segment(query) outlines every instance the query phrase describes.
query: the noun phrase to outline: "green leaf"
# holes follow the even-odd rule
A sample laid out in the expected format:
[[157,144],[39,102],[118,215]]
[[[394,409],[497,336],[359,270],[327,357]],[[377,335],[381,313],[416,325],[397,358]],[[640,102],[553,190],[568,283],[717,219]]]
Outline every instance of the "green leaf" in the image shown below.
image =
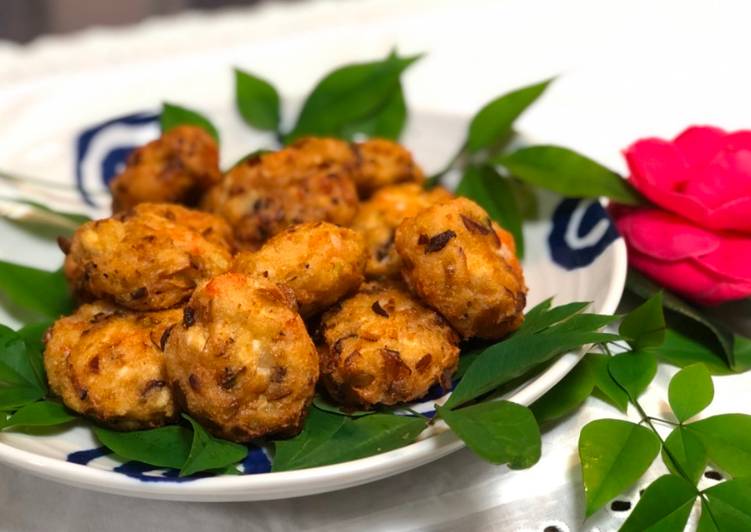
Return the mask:
[[685,426],[701,440],[711,461],[733,477],[751,476],[751,416],[743,414],[723,414],[697,421]]
[[[558,355],[590,343],[606,342],[619,338],[615,335],[587,330],[565,330],[566,320],[536,334],[528,334],[514,335],[484,350],[469,368],[445,405],[448,408],[454,408],[491,391]],[[560,333],[558,328],[564,328]]]
[[574,302],[555,307],[551,309],[552,297],[537,305],[525,314],[525,319],[522,325],[514,334],[518,336],[526,334],[538,333],[547,328],[568,319],[582,311],[590,304],[586,302]]
[[517,249],[517,255],[522,259],[524,255],[524,240],[522,228],[522,217],[507,178],[503,178],[492,166],[483,165],[481,166],[468,166],[465,170],[463,177],[456,190],[457,196],[464,196],[473,200],[485,209],[491,218],[514,236]]
[[662,291],[657,293],[626,315],[619,328],[620,333],[634,350],[660,346],[664,341],[666,325],[662,308],[663,302]]
[[54,426],[63,424],[76,419],[64,406],[59,403],[50,401],[39,401],[27,405],[19,409],[8,419],[0,423],[0,427],[4,428],[13,427],[31,427]]
[[18,336],[23,339],[26,347],[26,352],[29,363],[35,375],[38,387],[46,392],[47,388],[47,381],[43,358],[44,344],[44,337],[47,331],[51,326],[53,322],[48,321],[26,325],[17,331]]
[[588,353],[584,359],[585,363],[591,365],[594,378],[594,386],[593,395],[605,401],[621,411],[626,414],[629,402],[628,395],[613,378],[610,374],[608,367],[611,357],[607,355],[595,353]]
[[508,401],[491,401],[455,410],[439,407],[438,413],[456,434],[477,454],[484,459],[494,464],[508,464],[511,469],[523,469],[531,467],[539,460],[541,452],[541,440],[540,431],[534,416],[528,408]]
[[681,370],[673,376],[669,384],[668,394],[670,406],[677,419],[682,422],[694,416],[706,408],[712,402],[714,395],[714,388],[710,373],[703,364],[693,364]]
[[219,143],[219,132],[209,119],[196,111],[170,103],[166,102],[163,104],[160,121],[162,132],[166,132],[176,127],[184,125],[190,125],[199,127],[203,129],[208,133]]
[[39,381],[39,377],[36,373],[27,353],[27,348],[23,339],[14,331],[0,324],[0,381],[9,385],[26,386],[44,391],[44,383]]
[[296,125],[285,141],[290,142],[304,135],[341,136],[344,129],[374,116],[384,105],[397,88],[402,72],[416,61],[421,56],[401,57],[391,54],[385,60],[373,62],[348,65],[337,69],[324,77],[316,86],[307,98],[300,112]]
[[695,488],[683,478],[673,475],[665,475],[660,477],[647,487],[636,506],[620,529],[620,532],[671,532],[684,530],[695,500],[698,494]]
[[641,203],[641,199],[637,192],[620,176],[592,160],[566,148],[551,146],[533,146],[526,148],[522,148],[510,154],[495,158],[494,162],[505,167],[511,175],[531,184],[548,189],[568,197],[593,198],[604,196],[621,203],[632,205]]
[[225,468],[244,459],[248,453],[247,447],[211,436],[201,425],[184,413],[183,417],[189,421],[193,429],[193,437],[190,452],[181,469],[180,476],[188,476],[201,471]]
[[536,420],[540,424],[561,418],[577,410],[592,392],[595,382],[594,367],[584,357],[574,369],[552,388],[530,406]]
[[713,517],[718,529],[722,531],[746,531],[751,530],[751,491],[751,479],[735,479],[720,483],[704,491]]
[[493,100],[484,106],[473,118],[469,126],[467,141],[467,148],[471,153],[490,148],[495,144],[501,141],[511,133],[514,122],[531,104],[535,102],[553,80],[549,79],[539,83],[512,91]]
[[359,417],[376,413],[374,410],[346,410],[336,405],[329,402],[320,395],[317,394],[313,400],[314,407],[325,412],[337,414],[341,416],[354,417]]
[[647,428],[625,421],[609,419],[592,421],[581,430],[579,441],[579,452],[586,498],[586,515],[590,516],[609,501],[632,485],[644,474],[659,452],[661,444],[659,438]]
[[695,434],[683,427],[676,427],[666,439],[662,453],[663,462],[672,473],[681,476],[684,474],[695,484],[698,482],[707,465],[707,454],[703,444]]
[[726,375],[732,373],[726,362],[719,353],[717,353],[703,342],[687,333],[669,328],[666,332],[665,341],[659,348],[648,348],[643,351],[651,353],[661,360],[678,367],[685,367],[697,363],[703,363],[712,374],[719,375]]
[[44,391],[35,386],[6,386],[0,387],[0,411],[5,411],[14,410],[27,404],[32,403],[44,397],[45,393]]
[[[338,429],[326,439],[316,441],[317,445],[311,446],[306,454],[297,457],[294,469],[315,467],[349,461],[378,454],[398,448],[413,442],[426,426],[426,418],[383,414],[375,414],[354,419],[334,414],[319,412],[325,416],[332,416],[344,421]],[[288,468],[281,469],[277,466],[274,470],[284,470]]]
[[127,460],[133,460],[154,466],[181,469],[188,458],[191,450],[193,437],[192,432],[183,426],[172,425],[154,429],[128,432],[120,432],[94,426],[94,432],[98,440],[117,455]]
[[252,127],[263,130],[278,131],[281,115],[279,94],[273,85],[267,81],[242,70],[235,69],[235,92],[237,108],[245,122]]
[[702,500],[702,511],[697,528],[696,532],[720,532],[716,525],[713,517],[711,514],[711,509],[709,509],[707,504],[705,500]]
[[608,369],[612,377],[629,395],[632,400],[636,401],[652,381],[656,373],[657,369],[656,358],[651,353],[645,352],[627,352],[610,358],[608,365]]
[[51,272],[8,262],[0,261],[0,294],[6,300],[18,307],[44,318],[56,319],[62,315],[69,314],[74,309],[74,303],[62,270]]
[[316,408],[311,408],[305,421],[303,429],[298,435],[290,439],[275,441],[275,453],[272,465],[272,471],[285,471],[303,468],[310,452],[326,444],[339,429],[346,423],[348,418],[344,416],[327,412]]
[[347,124],[342,128],[342,137],[348,139],[355,139],[359,134],[369,138],[383,138],[390,139],[395,141],[399,139],[407,121],[407,108],[401,83],[398,83],[396,89],[388,96],[383,105],[370,116],[360,121]]
[[696,308],[674,294],[667,291],[632,268],[629,268],[627,279],[627,288],[637,295],[645,299],[652,297],[656,293],[662,291],[664,307],[691,320],[695,323],[713,334],[722,349],[729,364],[733,363],[733,333],[723,325],[705,315]]

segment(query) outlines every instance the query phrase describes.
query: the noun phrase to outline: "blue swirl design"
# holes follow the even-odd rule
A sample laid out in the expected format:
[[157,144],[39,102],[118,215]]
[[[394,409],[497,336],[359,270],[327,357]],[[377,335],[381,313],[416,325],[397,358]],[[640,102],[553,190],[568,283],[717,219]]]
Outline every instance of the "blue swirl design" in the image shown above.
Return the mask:
[[615,227],[604,208],[597,202],[578,199],[564,199],[555,209],[552,220],[553,227],[548,238],[548,242],[552,258],[557,264],[568,270],[574,270],[588,266],[594,262],[619,235]]
[[[89,187],[101,184],[107,185],[123,166],[131,150],[158,134],[158,114],[147,112],[140,112],[115,118],[93,126],[80,133],[76,141],[75,170],[76,186],[84,202],[92,206],[98,205],[88,191]],[[93,166],[86,164],[90,157],[94,157]]]

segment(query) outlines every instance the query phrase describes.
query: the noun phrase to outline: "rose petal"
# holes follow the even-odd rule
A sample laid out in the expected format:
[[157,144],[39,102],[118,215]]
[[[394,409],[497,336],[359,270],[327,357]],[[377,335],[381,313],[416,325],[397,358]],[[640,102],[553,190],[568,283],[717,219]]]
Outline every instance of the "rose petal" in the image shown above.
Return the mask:
[[675,138],[673,142],[682,155],[685,162],[690,167],[703,165],[709,163],[721,149],[725,146],[727,134],[724,130],[710,126],[694,126],[688,128],[682,133]]
[[684,193],[695,198],[708,207],[709,211],[706,216],[711,217],[711,211],[715,211],[727,204],[733,202],[739,198],[751,198],[751,150],[727,148],[722,148],[707,165],[692,172],[692,179],[687,183]]

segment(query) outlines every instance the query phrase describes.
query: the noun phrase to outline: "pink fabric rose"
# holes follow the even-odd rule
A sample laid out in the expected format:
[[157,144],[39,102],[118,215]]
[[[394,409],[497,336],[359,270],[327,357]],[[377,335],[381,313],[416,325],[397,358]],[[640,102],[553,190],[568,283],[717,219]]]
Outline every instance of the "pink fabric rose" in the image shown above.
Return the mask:
[[628,244],[630,264],[667,288],[700,303],[710,305],[751,296],[751,130],[728,133],[713,127],[690,127],[671,142],[654,138],[638,140],[624,152],[631,172],[629,181],[639,192],[656,205],[647,207],[627,207],[615,205],[610,208],[616,225]]

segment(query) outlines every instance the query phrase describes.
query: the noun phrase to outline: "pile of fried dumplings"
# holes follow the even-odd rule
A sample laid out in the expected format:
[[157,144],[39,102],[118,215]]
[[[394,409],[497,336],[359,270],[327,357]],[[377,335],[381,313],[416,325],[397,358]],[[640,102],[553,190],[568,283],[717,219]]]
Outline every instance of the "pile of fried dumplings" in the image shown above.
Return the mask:
[[184,124],[132,152],[122,172],[111,183],[113,215],[83,224],[71,237],[57,240],[65,256],[64,273],[79,305],[74,314],[58,319],[46,333],[44,358],[50,389],[72,410],[117,430],[140,430],[176,422],[181,412],[188,413],[215,436],[238,442],[294,436],[301,430],[308,409],[317,391],[345,409],[368,409],[414,401],[424,396],[434,384],[447,388],[458,365],[461,340],[503,338],[522,324],[527,290],[512,235],[497,225],[479,205],[439,187],[424,188],[425,177],[409,151],[394,141],[375,139],[354,143],[331,138],[305,137],[278,151],[255,154],[221,173],[217,142],[201,128]]

